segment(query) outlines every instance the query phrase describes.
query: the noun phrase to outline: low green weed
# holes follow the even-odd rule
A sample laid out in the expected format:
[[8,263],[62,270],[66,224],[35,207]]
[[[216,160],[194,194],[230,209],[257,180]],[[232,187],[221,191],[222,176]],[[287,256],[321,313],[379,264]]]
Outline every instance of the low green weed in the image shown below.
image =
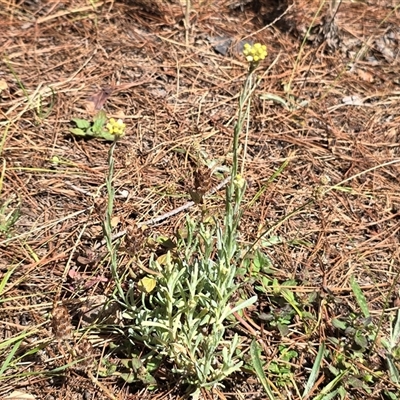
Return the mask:
[[73,118],[72,121],[76,124],[77,128],[70,128],[69,130],[73,135],[88,138],[98,138],[103,139],[109,141],[115,141],[119,137],[123,136],[125,131],[125,125],[121,119],[115,120],[114,118],[110,118],[109,122],[106,125],[107,117],[105,112],[101,110],[94,116],[93,121],[89,121],[85,119]]
[[[328,385],[322,392],[325,397],[316,397],[323,399],[337,398],[342,399],[348,398],[350,392],[354,390],[367,396],[371,396],[374,383],[382,376],[383,372],[379,367],[374,369],[369,368],[371,350],[376,342],[377,335],[383,335],[380,331],[380,325],[374,324],[371,316],[365,296],[356,280],[352,275],[350,282],[354,297],[359,307],[359,310],[354,310],[331,321],[333,327],[336,328],[336,336],[331,336],[326,339],[329,344],[330,350],[326,350],[325,358],[329,361],[328,370],[332,374],[333,378],[329,385],[330,391],[327,390]],[[382,345],[390,343],[382,337]],[[397,368],[394,366],[393,372],[396,374]]]
[[280,345],[278,348],[278,353],[272,362],[268,365],[268,370],[270,377],[275,383],[279,387],[292,386],[293,374],[293,367],[291,364],[291,360],[297,358],[298,354],[295,350],[291,349],[284,345]]

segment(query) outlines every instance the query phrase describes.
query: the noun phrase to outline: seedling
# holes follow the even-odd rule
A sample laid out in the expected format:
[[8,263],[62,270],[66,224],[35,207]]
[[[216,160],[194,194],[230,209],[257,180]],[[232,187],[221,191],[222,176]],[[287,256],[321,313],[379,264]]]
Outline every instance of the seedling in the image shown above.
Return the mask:
[[0,207],[0,234],[4,234],[8,237],[9,237],[11,228],[12,228],[15,223],[16,223],[20,216],[20,213],[19,206],[10,210],[9,206],[11,201],[9,200],[10,201],[5,201]]

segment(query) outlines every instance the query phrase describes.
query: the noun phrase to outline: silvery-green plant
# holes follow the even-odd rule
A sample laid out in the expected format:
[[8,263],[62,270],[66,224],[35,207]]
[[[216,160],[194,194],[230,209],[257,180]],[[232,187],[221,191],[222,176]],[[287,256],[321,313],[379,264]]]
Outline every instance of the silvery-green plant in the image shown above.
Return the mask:
[[232,301],[232,296],[239,288],[235,281],[237,255],[235,243],[225,243],[227,232],[219,226],[214,227],[198,224],[187,218],[187,236],[183,239],[179,239],[177,249],[174,253],[168,252],[161,265],[157,260],[151,259],[150,267],[159,273],[155,290],[151,294],[142,293],[139,303],[133,294],[134,288],[129,291],[126,300],[128,307],[124,316],[133,320],[128,333],[134,341],[139,340],[152,350],[152,356],[164,356],[174,363],[174,371],[182,377],[185,382],[197,387],[209,387],[213,386],[241,367],[238,334],[227,337],[227,327],[234,324],[233,313],[242,309],[255,301],[255,297],[246,300]]
[[242,262],[243,249],[238,242],[238,229],[242,213],[241,206],[246,184],[238,169],[239,138],[245,120],[249,118],[251,98],[256,86],[253,74],[258,64],[267,55],[265,46],[257,45],[246,45],[244,53],[249,63],[249,71],[239,101],[239,111],[233,137],[233,162],[230,181],[226,188],[225,211],[223,222],[216,218],[210,223],[197,222],[188,217],[186,221],[186,233],[177,238],[176,248],[170,251],[163,257],[156,259],[154,254],[150,257],[149,266],[156,274],[155,285],[151,285],[151,290],[139,290],[133,282],[122,299],[125,308],[124,317],[130,321],[129,330],[129,338],[133,343],[142,342],[151,351],[143,356],[143,361],[157,365],[157,360],[166,359],[172,363],[174,372],[178,374],[184,382],[197,389],[214,387],[242,366],[241,347],[239,336],[231,329],[236,323],[235,313],[256,302],[256,296],[246,299],[241,297],[241,290],[235,279]]

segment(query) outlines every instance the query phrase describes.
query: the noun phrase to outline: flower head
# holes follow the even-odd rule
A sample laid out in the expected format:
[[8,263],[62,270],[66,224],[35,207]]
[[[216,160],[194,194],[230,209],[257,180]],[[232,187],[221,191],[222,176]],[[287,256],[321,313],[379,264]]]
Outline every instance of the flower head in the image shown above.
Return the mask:
[[242,190],[246,183],[245,179],[239,174],[237,174],[233,182],[234,186]]
[[107,123],[106,127],[110,134],[118,136],[123,136],[125,132],[126,125],[123,123],[122,119],[115,120],[114,118],[110,118],[109,122]]
[[267,55],[267,50],[266,45],[263,45],[259,43],[255,43],[254,45],[248,44],[250,43],[245,43],[244,46],[243,53],[253,69],[254,68],[256,67],[260,61],[264,60]]

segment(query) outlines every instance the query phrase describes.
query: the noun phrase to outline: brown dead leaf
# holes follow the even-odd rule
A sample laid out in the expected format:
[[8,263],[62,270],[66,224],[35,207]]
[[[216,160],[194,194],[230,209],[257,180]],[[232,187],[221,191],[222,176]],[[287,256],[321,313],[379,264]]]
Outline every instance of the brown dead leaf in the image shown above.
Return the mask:
[[374,77],[373,74],[367,71],[365,71],[361,69],[357,69],[357,74],[361,80],[371,83],[375,82],[374,81]]
[[121,220],[119,216],[115,216],[111,218],[111,226],[114,228],[120,224]]
[[8,84],[7,83],[4,79],[0,79],[0,92],[7,89],[8,88]]
[[112,95],[113,91],[114,90],[110,87],[104,87],[106,88],[102,88],[99,92],[92,96],[88,98],[86,102],[85,103],[85,107],[89,115],[92,115],[101,110],[109,97]]

